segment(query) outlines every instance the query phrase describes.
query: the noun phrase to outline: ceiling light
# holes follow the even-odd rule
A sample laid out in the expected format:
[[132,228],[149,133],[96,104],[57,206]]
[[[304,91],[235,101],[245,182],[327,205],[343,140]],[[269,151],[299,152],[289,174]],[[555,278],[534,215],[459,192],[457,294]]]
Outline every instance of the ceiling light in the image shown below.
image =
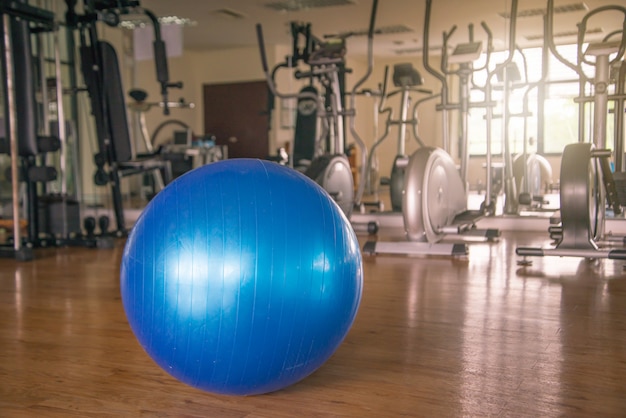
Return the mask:
[[353,5],[356,4],[355,0],[286,0],[276,2],[266,3],[265,7],[278,11],[287,12],[292,12],[316,8],[335,6]]
[[[142,28],[147,26],[151,24],[150,20],[146,16],[142,15],[121,15],[122,19],[119,26],[125,29],[129,29]],[[162,17],[159,17],[158,20],[161,25],[167,25],[194,26],[198,23],[188,18],[184,18],[176,16],[166,16]]]
[[[554,7],[554,13],[559,14],[575,12],[588,10],[588,6],[583,2],[566,4]],[[529,9],[518,11],[517,16],[519,18],[525,18],[538,16],[542,16],[546,13],[546,9],[540,8],[536,8],[534,9]],[[506,18],[510,18],[510,12],[501,12],[503,13],[498,13],[501,17]]]
[[[566,31],[560,32],[553,34],[553,38],[575,37],[578,35],[578,31],[574,30]],[[535,34],[533,35],[528,35],[524,38],[530,41],[539,40],[544,38],[544,34]],[[585,34],[597,34],[603,32],[601,28],[593,28],[586,31],[585,30]]]
[[224,8],[220,9],[214,10],[208,13],[211,15],[214,15],[221,16],[233,19],[243,19],[246,17],[244,14],[233,9],[227,8]]

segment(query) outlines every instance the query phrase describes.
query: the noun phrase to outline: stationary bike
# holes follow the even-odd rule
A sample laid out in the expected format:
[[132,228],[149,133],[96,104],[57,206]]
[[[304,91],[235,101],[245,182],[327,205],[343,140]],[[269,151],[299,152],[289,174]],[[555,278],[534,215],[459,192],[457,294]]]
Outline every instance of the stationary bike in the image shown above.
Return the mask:
[[[286,59],[286,63],[280,64],[276,68],[293,68],[300,60],[309,67],[308,71],[295,71],[296,79],[316,79],[325,91],[323,99],[311,90],[293,94],[283,93],[277,90],[274,78],[276,71],[270,72],[265,49],[261,24],[256,24],[257,36],[263,69],[270,89],[275,96],[284,99],[308,99],[307,107],[313,105],[322,125],[321,134],[317,142],[322,151],[318,152],[303,173],[315,181],[326,190],[348,217],[352,214],[355,199],[354,180],[349,161],[345,151],[345,131],[344,120],[347,114],[344,108],[344,93],[340,79],[349,71],[345,66],[346,44],[345,39],[350,34],[328,37],[323,40],[312,35],[309,27],[303,31],[292,31],[292,34],[304,35],[304,47],[300,49],[298,40],[294,38],[294,54]],[[371,13],[368,35],[370,42],[373,34],[377,5],[377,0],[374,0]],[[358,142],[360,147],[364,145]]]

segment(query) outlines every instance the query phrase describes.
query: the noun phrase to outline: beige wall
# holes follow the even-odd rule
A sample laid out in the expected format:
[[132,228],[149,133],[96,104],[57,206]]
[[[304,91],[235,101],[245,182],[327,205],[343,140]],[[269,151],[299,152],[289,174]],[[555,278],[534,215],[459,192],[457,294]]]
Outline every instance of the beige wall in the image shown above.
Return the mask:
[[[239,48],[237,49],[212,51],[185,51],[182,57],[173,58],[169,60],[170,78],[174,81],[183,81],[184,86],[183,90],[172,90],[171,98],[184,97],[187,101],[195,103],[195,109],[173,110],[171,116],[183,120],[190,125],[196,134],[204,133],[203,108],[203,85],[208,84],[231,83],[265,80],[262,70],[258,48]],[[160,99],[158,92],[158,86],[154,80],[152,62],[142,62],[137,65],[138,70],[137,85],[151,92],[151,96],[156,100]],[[270,140],[270,149],[276,148],[275,144],[285,140],[285,133],[278,128],[278,115],[272,119],[274,123]],[[271,63],[281,59],[287,52],[285,47],[268,48],[268,58]],[[161,112],[155,111],[148,115],[148,124],[151,129],[165,119]]]

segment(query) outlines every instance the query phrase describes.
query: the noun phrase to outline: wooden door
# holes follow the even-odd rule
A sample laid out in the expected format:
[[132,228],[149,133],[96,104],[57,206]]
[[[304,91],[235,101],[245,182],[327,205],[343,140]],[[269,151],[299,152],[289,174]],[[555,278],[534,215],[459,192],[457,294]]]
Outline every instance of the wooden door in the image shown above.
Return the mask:
[[216,136],[217,145],[228,145],[228,158],[266,158],[269,154],[268,136],[269,126],[269,119],[267,111],[268,99],[268,89],[265,81],[219,84],[209,84],[203,86],[204,113],[204,133]]

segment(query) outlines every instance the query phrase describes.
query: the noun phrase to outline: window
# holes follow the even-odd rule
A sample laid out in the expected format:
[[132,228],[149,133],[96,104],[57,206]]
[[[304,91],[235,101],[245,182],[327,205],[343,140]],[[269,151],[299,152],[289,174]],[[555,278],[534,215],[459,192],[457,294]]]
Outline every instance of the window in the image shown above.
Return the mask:
[[[537,47],[516,51],[513,60],[521,75],[521,81],[512,84],[514,88],[510,93],[509,110],[511,117],[509,124],[509,142],[512,153],[521,153],[526,139],[529,151],[534,151],[544,154],[560,154],[566,144],[579,141],[579,105],[574,99],[579,96],[579,75],[549,53],[548,74],[547,81],[539,84],[529,90],[527,82],[536,83],[542,81],[542,48]],[[468,125],[470,155],[486,155],[486,110],[482,108],[471,108]],[[504,136],[502,120],[503,100],[503,83],[494,76],[492,80],[492,100],[497,103],[493,111],[494,118],[492,122],[492,152],[497,155],[503,153],[503,140]],[[472,103],[485,101],[484,91],[480,88],[486,84],[487,78],[486,72],[474,74],[473,82],[475,86],[470,95]],[[583,137],[587,142],[591,136],[593,104],[588,102],[585,106],[585,116]],[[576,63],[577,45],[564,45],[557,48],[560,54],[572,63]],[[492,69],[505,60],[508,51],[492,53],[490,67]],[[607,147],[613,147],[613,117],[607,117]],[[543,106],[544,126],[542,131],[538,123],[541,107],[538,102],[542,88],[545,93],[545,100]],[[594,68],[586,65],[582,68],[589,77],[593,76]],[[592,92],[589,87],[585,94],[589,96]],[[523,113],[525,99],[527,112]],[[614,105],[609,101],[609,109]]]

